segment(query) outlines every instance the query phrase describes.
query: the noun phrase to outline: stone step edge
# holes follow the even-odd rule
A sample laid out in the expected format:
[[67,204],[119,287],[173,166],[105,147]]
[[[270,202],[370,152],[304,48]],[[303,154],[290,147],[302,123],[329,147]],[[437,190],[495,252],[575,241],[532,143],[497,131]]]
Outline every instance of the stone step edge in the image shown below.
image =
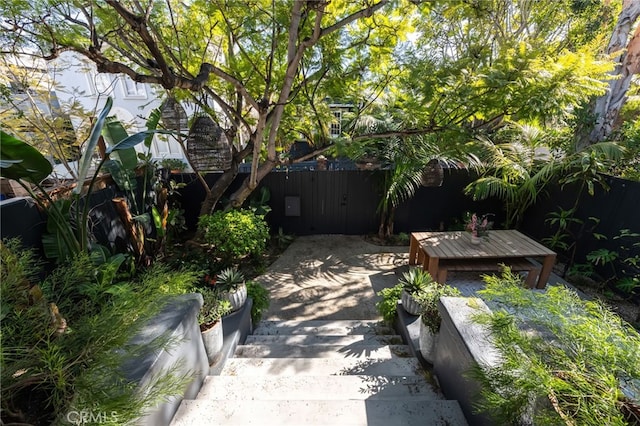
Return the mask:
[[278,344],[259,344],[239,345],[236,350],[233,358],[328,358],[351,358],[363,360],[370,358],[378,359],[383,358],[411,358],[413,357],[407,345],[358,344],[348,345],[289,345],[277,343]]
[[333,343],[332,341],[343,342],[350,342],[345,344],[371,343],[375,344],[379,343],[388,344],[403,344],[402,336],[397,334],[385,334],[381,335],[373,334],[356,334],[348,335],[316,334],[309,335],[301,334],[253,334],[246,337],[244,345],[252,344],[275,343],[306,345],[335,344],[344,344],[342,343]]
[[407,424],[450,425],[462,426],[467,424],[457,402],[449,400],[431,400],[427,401],[417,400],[400,401],[396,400],[279,400],[273,401],[247,400],[238,405],[238,401],[230,400],[184,400],[170,424],[174,426],[191,426],[199,424],[252,425],[277,424],[282,426],[306,424],[312,425],[363,424],[373,425]]
[[421,375],[399,375],[395,376],[375,375],[346,375],[342,376],[332,375],[316,376],[207,376],[202,385],[196,399],[225,399],[242,400],[247,399],[268,400],[289,399],[293,400],[306,399],[324,399],[328,400],[343,399],[413,399],[444,400],[442,394]]
[[422,375],[426,373],[416,358],[400,358],[360,360],[351,358],[230,358],[219,375],[232,376],[244,376],[248,372],[257,376],[278,376],[301,375],[311,376],[320,375]]

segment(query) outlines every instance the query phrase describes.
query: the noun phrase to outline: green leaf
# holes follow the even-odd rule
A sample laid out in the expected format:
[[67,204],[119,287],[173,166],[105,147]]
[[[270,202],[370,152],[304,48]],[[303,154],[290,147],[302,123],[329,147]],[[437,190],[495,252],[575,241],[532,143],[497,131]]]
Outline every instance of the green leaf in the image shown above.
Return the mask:
[[[161,110],[158,108],[154,108],[156,109],[152,110],[147,120],[146,125],[148,131],[155,131],[160,120],[161,116]],[[151,133],[146,136],[144,143],[147,148],[150,148],[153,140],[153,134]]]
[[93,153],[101,135],[101,131],[107,116],[111,109],[113,104],[112,98],[108,96],[104,107],[97,119],[92,129],[88,142],[87,147],[80,161],[78,176],[78,184],[73,191],[76,194],[80,194],[83,187],[82,183],[84,182],[88,173],[92,160]]
[[104,163],[103,167],[110,173],[112,178],[118,187],[120,189],[124,191],[131,191],[136,189],[137,183],[135,177],[134,172],[130,170],[126,170],[120,162],[112,160],[109,160]]
[[156,133],[167,134],[172,134],[168,131],[157,130],[152,131],[143,131],[130,136],[129,136],[115,145],[107,149],[107,154],[117,151],[119,151],[133,147],[144,141],[148,135]]
[[52,171],[52,165],[40,152],[28,144],[0,130],[0,137],[1,141],[0,148],[0,164],[3,177],[16,180],[22,179],[27,180],[33,183],[38,183],[47,177]]
[[[107,117],[102,133],[109,146],[115,145],[128,137],[128,133],[120,121],[114,117]],[[120,150],[117,154],[118,158],[124,167],[129,170],[134,170],[138,163],[137,153],[134,148]]]
[[154,224],[158,237],[161,238],[165,236],[165,230],[162,225],[162,219],[159,211],[155,205],[153,206],[152,207],[152,215]]

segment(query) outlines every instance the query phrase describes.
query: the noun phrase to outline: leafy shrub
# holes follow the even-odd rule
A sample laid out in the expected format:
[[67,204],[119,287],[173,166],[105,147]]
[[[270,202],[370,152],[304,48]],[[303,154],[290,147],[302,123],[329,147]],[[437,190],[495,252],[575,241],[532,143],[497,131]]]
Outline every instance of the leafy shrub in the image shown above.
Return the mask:
[[400,299],[403,288],[403,285],[399,283],[393,287],[383,289],[376,294],[383,299],[377,302],[376,303],[376,307],[386,323],[393,323],[396,315],[398,300]]
[[254,327],[262,318],[263,313],[269,308],[270,303],[268,290],[264,286],[257,282],[251,280],[246,282],[248,297],[252,298],[253,303],[251,312],[252,320]]
[[251,210],[231,210],[226,212],[218,211],[210,215],[204,215],[199,218],[198,229],[205,243],[212,245],[217,254],[227,261],[236,260],[251,254],[258,255],[264,252],[269,235],[268,227],[263,217],[255,215]]
[[438,308],[438,303],[441,297],[450,296],[460,296],[461,294],[459,290],[446,284],[439,284],[434,282],[434,283],[428,285],[417,293],[413,295],[414,299],[420,306],[420,314],[422,323],[429,327],[433,333],[437,333],[440,327],[441,321],[441,317]]
[[560,286],[549,287],[545,293],[521,288],[519,277],[505,269],[501,277],[485,276],[486,289],[479,292],[482,296],[500,304],[492,313],[478,316],[477,321],[487,324],[502,360],[499,365],[474,369],[474,375],[481,381],[484,400],[478,407],[495,416],[496,424],[518,424],[526,417],[529,424],[621,425],[637,423],[640,389],[640,365],[637,360],[640,349],[640,334],[600,302],[581,300],[575,292]]
[[201,293],[204,301],[203,306],[199,313],[198,319],[201,331],[205,331],[211,327],[225,315],[231,312],[232,307],[230,301],[221,299],[219,293],[214,289],[210,287],[205,288],[200,288],[196,290]]
[[[135,359],[149,349],[149,344],[134,344],[129,340],[162,305],[162,287],[168,290],[191,284],[192,276],[152,268],[139,279],[118,281],[121,277],[117,272],[122,260],[119,256],[96,268],[87,253],[81,253],[59,266],[43,281],[37,278],[37,263],[31,251],[22,251],[14,241],[0,244],[2,267],[0,275],[0,289],[2,293],[2,321],[0,325],[2,340],[2,355],[0,359],[2,388],[2,423],[63,424],[66,413],[90,408],[95,412],[117,412],[118,423],[125,424],[134,420],[168,396],[177,394],[186,379],[166,373],[144,389],[139,389],[125,377],[122,367],[126,360]],[[167,343],[158,339],[151,344],[154,348]]]
[[160,161],[160,165],[161,167],[166,169],[182,171],[186,168],[187,164],[184,163],[181,159],[175,158],[165,158]]

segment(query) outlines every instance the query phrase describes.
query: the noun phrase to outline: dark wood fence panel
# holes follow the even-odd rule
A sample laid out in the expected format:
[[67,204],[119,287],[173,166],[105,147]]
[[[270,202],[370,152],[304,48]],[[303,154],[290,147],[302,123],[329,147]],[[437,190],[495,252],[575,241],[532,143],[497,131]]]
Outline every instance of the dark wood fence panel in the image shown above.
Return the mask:
[[[273,233],[281,227],[284,233],[298,235],[323,234],[344,234],[359,235],[377,232],[379,223],[378,208],[381,199],[384,171],[365,171],[349,170],[305,171],[273,171],[260,184],[269,189],[271,196],[269,204],[272,210],[266,217]],[[447,229],[458,226],[464,212],[494,213],[498,228],[504,218],[501,203],[495,200],[474,203],[462,190],[474,177],[465,170],[447,170],[442,187],[418,189],[414,197],[401,205],[395,213],[395,232]],[[585,194],[580,201],[577,216],[585,221],[590,215],[602,219],[596,231],[605,235],[610,239],[604,246],[613,250],[620,241],[612,239],[621,228],[640,233],[640,183],[609,177],[610,192],[598,191],[593,198]],[[45,221],[33,206],[24,202],[6,201],[0,203],[3,238],[20,235],[28,246],[38,245]],[[527,212],[521,230],[540,241],[554,232],[545,222],[548,213],[556,210],[560,206],[566,209],[572,205],[575,198],[575,188],[554,188]],[[126,244],[119,220],[114,214],[110,200],[115,195],[112,189],[95,195],[92,224],[102,239],[107,238],[111,245],[120,246]],[[188,185],[180,191],[180,198],[189,229],[195,229],[200,206],[205,194],[200,184],[193,175],[186,174],[173,176]],[[579,242],[578,254],[582,258],[597,245],[592,235],[586,235]],[[286,202],[298,199],[300,211],[294,215],[287,214]],[[237,189],[248,174],[242,172],[235,181],[229,191]],[[220,174],[208,174],[206,178],[211,185]]]
[[[597,186],[593,197],[586,192],[581,195],[574,217],[586,223],[594,223],[589,219],[593,217],[599,219],[599,223],[592,229],[588,227],[580,234],[575,246],[575,260],[579,263],[584,263],[588,253],[599,248],[604,248],[614,251],[619,251],[623,240],[614,239],[621,229],[628,229],[632,232],[640,233],[640,182],[630,181],[612,177],[606,177],[610,190],[605,191]],[[570,186],[563,188],[557,186],[552,188],[531,208],[527,211],[522,226],[523,231],[540,241],[552,235],[556,228],[546,221],[550,213],[563,209],[567,210],[573,207],[578,193],[578,187]],[[634,247],[627,254],[631,256],[640,255],[640,247]],[[636,239],[625,239],[624,243],[628,246],[640,241]],[[599,240],[594,237],[594,233],[605,235],[606,240]],[[561,253],[560,257],[563,262],[570,253]],[[609,272],[600,270],[605,276]]]
[[[362,234],[370,232],[376,225],[376,208],[379,197],[375,191],[374,182],[375,178],[369,173],[353,171],[300,171],[270,173],[261,184],[270,190],[272,212],[266,217],[270,225],[276,232],[280,227],[286,233],[299,235],[320,234]],[[286,204],[293,198],[299,199],[300,211],[298,216],[287,215]]]

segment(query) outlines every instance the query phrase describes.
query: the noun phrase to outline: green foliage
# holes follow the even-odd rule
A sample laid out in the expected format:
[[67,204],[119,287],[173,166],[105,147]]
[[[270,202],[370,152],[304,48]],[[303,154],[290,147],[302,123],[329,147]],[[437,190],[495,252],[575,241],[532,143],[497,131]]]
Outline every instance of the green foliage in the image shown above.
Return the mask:
[[202,308],[199,313],[198,319],[201,331],[204,331],[210,328],[225,315],[231,312],[232,307],[230,302],[221,298],[219,293],[215,288],[209,287],[201,287],[196,290],[203,296],[204,303]]
[[[631,295],[640,290],[640,255],[631,255],[631,250],[640,247],[638,240],[640,234],[632,232],[628,229],[623,229],[612,239],[621,242],[617,250],[613,250],[602,248],[592,251],[587,254],[586,258],[592,266],[592,270],[598,266],[607,267],[610,271],[610,276],[599,285],[604,288],[609,282],[613,282],[614,286],[625,293]],[[603,235],[600,239],[606,239]]]
[[408,271],[403,274],[403,278],[398,281],[402,286],[405,291],[411,295],[415,295],[436,283],[428,272],[419,267],[414,267]]
[[383,289],[376,294],[383,299],[377,302],[376,303],[376,307],[386,323],[392,324],[397,314],[397,304],[400,299],[403,288],[403,285],[399,283],[392,287]]
[[249,296],[253,301],[251,312],[252,322],[255,327],[260,321],[263,315],[268,309],[270,304],[269,291],[261,284],[252,280],[246,282],[248,298]]
[[[493,141],[483,138],[478,143],[481,157],[487,165],[483,175],[465,188],[465,193],[472,196],[474,200],[483,200],[495,196],[504,202],[507,215],[506,227],[518,226],[525,211],[537,201],[551,183],[559,182],[563,187],[570,184],[578,186],[574,196],[576,204],[585,189],[592,196],[597,185],[607,190],[606,180],[602,174],[613,164],[621,159],[624,149],[618,144],[606,142],[595,144],[577,152],[570,150],[553,155],[553,132],[535,126],[516,124],[510,128],[502,130],[495,134]],[[540,155],[545,150],[548,154]]]
[[[109,146],[112,146],[128,137],[128,134],[122,123],[114,116],[110,116],[106,118],[102,131],[102,135]],[[125,170],[134,170],[138,164],[137,151],[132,147],[130,148],[124,149],[117,152],[112,156],[111,155],[112,160],[117,160]]]
[[0,164],[3,177],[16,180],[24,179],[36,184],[46,178],[52,171],[52,167],[50,163],[39,151],[15,137],[0,130],[0,138],[2,142],[0,149]]
[[215,212],[211,215],[204,215],[199,218],[198,229],[205,243],[211,245],[217,254],[221,256],[227,262],[240,259],[250,254],[258,255],[264,252],[269,235],[268,227],[263,217],[255,215],[251,210],[231,210],[226,212],[220,211]]
[[408,233],[402,232],[398,234],[397,235],[397,239],[400,244],[405,245],[409,245],[410,241],[410,236]]
[[165,158],[161,160],[160,161],[160,166],[163,168],[173,170],[183,171],[186,167],[187,166],[181,159],[175,158]]
[[633,100],[629,99],[625,106],[625,110],[633,110],[631,114],[627,111],[623,111],[627,117],[626,117],[618,138],[620,144],[625,147],[624,160],[618,162],[611,168],[610,172],[612,175],[619,176],[623,178],[636,181],[640,181],[640,120],[637,119],[640,111],[640,102],[635,99]]
[[[2,348],[1,369],[3,388],[2,399],[3,419],[25,423],[48,422],[62,422],[65,414],[72,410],[117,411],[118,421],[124,423],[135,419],[162,399],[174,394],[185,384],[185,378],[163,371],[163,377],[154,378],[148,388],[139,388],[125,377],[122,365],[150,350],[170,343],[162,337],[153,342],[133,343],[130,339],[138,332],[148,319],[162,308],[166,294],[162,291],[193,284],[194,275],[153,268],[134,280],[119,272],[124,256],[116,256],[95,267],[90,256],[83,252],[61,264],[39,285],[32,254],[20,250],[13,241],[2,245],[2,274],[0,282],[2,294]],[[29,395],[38,395],[39,407],[25,406]],[[154,382],[160,387],[152,388]]]
[[268,203],[269,203],[271,196],[270,192],[268,188],[263,186],[258,193],[253,195],[249,200],[249,208],[253,211],[255,215],[260,216],[264,216],[272,210]]
[[[91,114],[82,107],[75,95],[65,100],[61,93],[70,94],[64,87],[46,75],[46,67],[34,66],[32,59],[26,56],[4,55],[0,59],[0,119],[4,130],[27,143],[47,158],[62,166],[69,176],[76,176],[71,162],[78,159],[80,151],[79,147],[85,136],[85,128]],[[57,63],[56,73],[64,72],[67,67],[61,63]],[[52,176],[52,180],[56,180],[58,176]],[[72,123],[70,117],[75,118]],[[6,141],[3,135],[2,142]]]
[[[53,201],[45,190],[38,183],[43,177],[44,173],[51,170],[51,166],[45,158],[23,141],[11,137],[9,143],[3,145],[0,158],[3,170],[3,175],[16,180],[28,189],[31,195],[47,213],[47,228],[49,233],[45,242],[45,249],[48,256],[63,261],[83,252],[88,252],[95,248],[91,244],[89,221],[90,202],[83,202],[89,199],[98,176],[107,159],[102,159],[96,167],[83,201],[84,183],[93,162],[93,155],[104,124],[113,102],[110,97],[106,100],[105,105],[93,125],[86,149],[79,162],[78,175],[78,183],[73,190],[72,198],[68,200],[61,200]],[[142,142],[146,136],[155,131],[144,131],[125,138],[107,149],[105,153],[110,154],[129,149]],[[39,197],[21,182],[23,180],[29,181],[37,187],[42,198]]]
[[420,305],[420,312],[421,320],[433,333],[437,333],[440,327],[441,321],[441,317],[438,308],[438,303],[441,297],[450,296],[460,296],[461,294],[459,290],[446,284],[440,284],[433,282],[424,287],[417,293],[413,295],[414,300]]
[[285,234],[283,231],[282,227],[280,227],[279,226],[278,233],[273,236],[273,238],[275,242],[278,249],[283,250],[287,248],[293,241],[296,237],[293,235]]
[[479,292],[482,296],[498,304],[491,314],[479,315],[477,320],[487,325],[501,357],[501,364],[474,369],[474,375],[481,381],[483,401],[477,407],[495,416],[494,421],[500,424],[517,424],[526,419],[534,424],[625,425],[633,422],[638,393],[640,389],[640,366],[636,360],[640,349],[640,334],[599,302],[582,300],[571,290],[558,286],[551,287],[545,292],[535,292],[521,287],[519,277],[506,270],[501,277],[486,279],[486,289]]
[[215,285],[217,289],[224,292],[228,292],[236,290],[239,286],[245,282],[244,274],[234,267],[229,267],[224,269],[217,274],[216,283]]

